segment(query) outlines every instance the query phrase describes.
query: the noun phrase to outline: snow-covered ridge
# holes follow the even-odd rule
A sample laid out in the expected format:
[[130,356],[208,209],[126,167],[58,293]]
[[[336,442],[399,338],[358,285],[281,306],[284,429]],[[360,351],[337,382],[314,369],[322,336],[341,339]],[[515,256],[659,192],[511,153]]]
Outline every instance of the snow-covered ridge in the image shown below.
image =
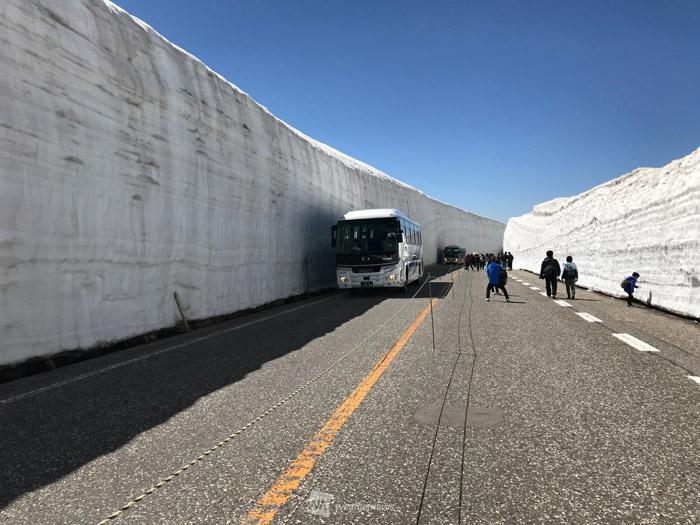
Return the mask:
[[330,226],[348,210],[366,208],[400,208],[423,226],[426,260],[432,263],[443,245],[455,244],[486,251],[500,251],[504,225],[440,202],[370,166],[311,139],[280,120],[216,72],[110,2],[94,0],[2,0],[0,10],[0,194],[0,365],[66,349],[91,347],[173,325],[178,317],[172,295],[177,289],[191,318],[205,318],[225,314],[334,284],[334,256],[330,244]]
[[516,255],[516,266],[538,272],[546,251],[551,248],[560,260],[571,254],[579,266],[580,284],[614,295],[623,295],[619,283],[626,276],[637,270],[642,277],[637,295],[642,300],[674,312],[700,318],[700,148],[688,155],[659,168],[640,168],[572,197],[555,199],[535,206],[532,213],[509,220],[504,237],[504,248]]

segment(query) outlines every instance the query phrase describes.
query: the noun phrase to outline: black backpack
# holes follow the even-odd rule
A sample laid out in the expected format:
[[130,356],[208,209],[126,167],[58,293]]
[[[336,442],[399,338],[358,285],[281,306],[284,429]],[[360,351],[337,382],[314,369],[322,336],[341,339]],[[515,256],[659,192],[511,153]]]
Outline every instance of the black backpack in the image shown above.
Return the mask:
[[555,277],[556,271],[553,260],[549,260],[545,265],[543,272],[544,277],[548,279],[551,279]]
[[499,276],[500,278],[500,285],[503,286],[507,283],[508,275],[506,270],[505,269],[501,269]]

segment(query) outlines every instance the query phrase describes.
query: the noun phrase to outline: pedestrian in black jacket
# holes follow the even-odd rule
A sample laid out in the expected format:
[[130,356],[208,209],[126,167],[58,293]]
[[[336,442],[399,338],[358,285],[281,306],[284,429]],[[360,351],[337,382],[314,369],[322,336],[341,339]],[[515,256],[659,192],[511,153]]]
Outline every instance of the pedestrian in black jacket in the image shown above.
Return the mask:
[[557,288],[557,279],[561,273],[561,269],[558,261],[553,258],[553,253],[551,250],[546,252],[547,257],[543,260],[539,277],[541,279],[545,279],[546,287],[546,293],[548,297],[556,298]]

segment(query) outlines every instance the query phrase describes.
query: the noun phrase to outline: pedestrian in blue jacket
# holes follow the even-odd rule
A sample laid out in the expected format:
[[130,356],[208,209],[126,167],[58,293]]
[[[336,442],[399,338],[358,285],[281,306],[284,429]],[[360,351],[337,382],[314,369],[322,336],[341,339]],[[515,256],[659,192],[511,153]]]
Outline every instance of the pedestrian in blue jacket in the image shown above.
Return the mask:
[[627,301],[627,306],[631,308],[633,300],[634,289],[639,287],[636,283],[640,276],[638,272],[633,272],[632,276],[627,276],[623,282],[623,287],[624,291],[628,294]]
[[490,294],[492,287],[497,291],[498,289],[502,290],[507,302],[510,302],[508,293],[503,283],[501,273],[503,269],[493,258],[493,256],[490,256],[486,269],[489,280],[486,291],[486,301],[490,301]]

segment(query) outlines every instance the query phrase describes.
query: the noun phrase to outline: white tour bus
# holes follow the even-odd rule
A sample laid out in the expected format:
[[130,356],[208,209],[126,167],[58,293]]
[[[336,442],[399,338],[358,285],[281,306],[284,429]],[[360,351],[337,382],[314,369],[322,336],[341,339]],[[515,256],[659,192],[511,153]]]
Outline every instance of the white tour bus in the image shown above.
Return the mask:
[[421,278],[424,271],[421,227],[398,209],[368,209],[348,212],[332,229],[332,244],[336,249],[337,283],[340,289],[383,287],[405,288],[408,284]]

